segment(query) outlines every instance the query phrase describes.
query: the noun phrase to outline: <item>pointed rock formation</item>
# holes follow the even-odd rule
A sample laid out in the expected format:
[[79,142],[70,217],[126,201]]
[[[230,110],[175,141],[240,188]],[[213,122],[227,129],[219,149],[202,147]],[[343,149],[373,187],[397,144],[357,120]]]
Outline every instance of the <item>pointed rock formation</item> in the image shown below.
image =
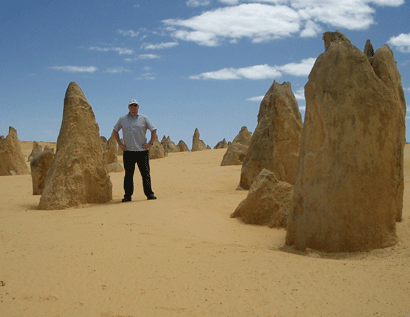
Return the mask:
[[184,141],[180,140],[177,145],[179,152],[181,152],[190,151],[187,145]]
[[112,186],[107,169],[107,164],[104,158],[104,151],[99,133],[99,129],[92,109],[80,87],[72,81],[67,89],[64,101],[63,119],[57,142],[56,154],[48,172],[45,187],[38,208],[50,210],[63,209],[89,203],[106,203],[112,199]]
[[234,139],[232,142],[233,143],[239,143],[244,145],[249,146],[251,142],[252,134],[253,133],[249,132],[246,126],[243,126],[238,134]]
[[54,148],[50,147],[49,145],[45,145],[43,151],[47,151],[47,150],[52,152],[53,154],[54,152]]
[[28,157],[28,160],[26,161],[31,161],[32,158],[39,153],[43,151],[42,146],[37,143],[39,142],[34,141],[33,143],[33,147],[32,151]]
[[364,251],[394,245],[397,241],[395,226],[396,219],[401,216],[403,200],[403,162],[405,119],[406,110],[399,72],[390,49],[386,46],[375,52],[372,66],[367,56],[348,41],[338,41],[330,44],[327,50],[319,56],[309,76],[309,80],[305,87],[306,111],[299,162],[299,168],[295,184],[293,202],[288,221],[286,244],[293,245],[298,249],[310,248],[328,252],[341,252]]
[[116,141],[113,135],[112,134],[109,140],[108,140],[106,144],[107,150],[107,156],[106,154],[107,160],[107,165],[108,171],[109,173],[114,172],[120,172],[124,171],[124,167],[118,162],[118,146]]
[[222,141],[218,142],[214,148],[215,149],[229,148],[228,147],[228,142],[227,144],[225,137]]
[[280,84],[274,81],[261,103],[258,116],[258,124],[252,137],[250,145],[242,166],[239,189],[249,189],[252,183],[261,170],[265,168],[273,172],[279,180],[294,184],[297,171],[300,142],[302,127],[302,121],[297,102],[291,89],[291,85],[287,82]]
[[205,143],[201,140],[200,139],[200,134],[198,129],[196,128],[194,133],[192,145],[192,150],[190,151],[201,151],[207,149],[207,147]]
[[242,165],[244,161],[246,154],[248,150],[252,135],[253,134],[248,131],[246,126],[243,126],[240,131],[238,135],[237,135],[229,146],[227,150],[222,159],[221,166],[236,165]]
[[154,140],[153,144],[149,150],[149,155],[150,159],[156,159],[163,158],[168,155],[164,148],[162,144],[158,141],[158,137],[157,136],[155,140]]
[[163,146],[166,153],[174,153],[179,151],[178,147],[177,147],[173,141],[172,142],[169,136],[167,137],[164,136],[162,140],[161,141],[162,146]]
[[293,194],[293,186],[285,182],[278,181],[274,174],[270,171],[263,169],[252,184],[247,197],[239,205],[231,216],[231,218],[237,217],[241,217],[243,222],[249,224],[266,225],[270,227],[282,228],[286,228],[290,205]]
[[30,165],[32,180],[33,191],[33,195],[41,195],[43,192],[45,186],[47,173],[55,155],[50,151],[46,150],[36,154],[30,161]]
[[13,127],[9,127],[9,133],[6,138],[0,138],[0,176],[11,175],[18,175],[29,174],[30,172],[21,149],[20,143],[17,136],[17,131]]

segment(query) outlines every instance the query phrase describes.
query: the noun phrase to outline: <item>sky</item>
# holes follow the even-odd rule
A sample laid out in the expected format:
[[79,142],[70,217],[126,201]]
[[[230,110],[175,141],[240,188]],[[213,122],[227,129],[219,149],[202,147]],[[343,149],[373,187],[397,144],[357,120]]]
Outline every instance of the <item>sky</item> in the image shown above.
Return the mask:
[[109,138],[113,128],[119,117],[128,113],[128,100],[137,99],[140,105],[140,113],[147,115],[157,128],[159,139],[168,135],[176,144],[182,139],[190,148],[195,128],[199,130],[201,139],[212,148],[221,140],[232,141],[244,125],[252,132],[256,127],[260,102],[274,81],[281,83],[290,82],[303,119],[305,114],[304,86],[316,58],[324,52],[323,32],[340,30],[362,51],[368,38],[375,50],[386,44],[392,49],[401,77],[407,105],[406,122],[406,141],[410,142],[410,5],[409,0],[154,0],[116,0],[26,1],[2,1],[0,8],[0,135],[7,136],[10,125],[17,130],[19,140],[56,142],[61,126],[65,92],[70,82],[74,81],[80,86],[92,107],[102,136]]

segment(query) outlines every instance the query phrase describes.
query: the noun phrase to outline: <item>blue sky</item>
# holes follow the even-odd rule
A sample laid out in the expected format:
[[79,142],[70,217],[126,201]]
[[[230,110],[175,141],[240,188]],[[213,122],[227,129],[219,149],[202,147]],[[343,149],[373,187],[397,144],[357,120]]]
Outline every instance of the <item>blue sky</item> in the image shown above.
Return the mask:
[[339,30],[346,34],[359,49],[363,50],[366,40],[370,39],[375,49],[387,43],[392,48],[401,76],[407,104],[406,125],[406,141],[410,141],[410,4],[403,0],[261,0],[257,1],[233,0],[121,0],[23,1],[4,1],[0,6],[0,108],[0,135],[7,135],[9,126],[16,128],[20,141],[56,141],[61,124],[65,91],[71,81],[75,81],[82,89],[94,112],[102,136],[109,137],[118,118],[127,113],[127,104],[130,99],[138,99],[141,113],[148,115],[157,127],[159,137],[168,136],[176,143],[183,139],[190,147],[195,128],[199,129],[203,141],[212,147],[223,138],[230,142],[245,125],[252,133],[256,126],[260,102],[274,80],[280,83],[290,81],[303,118],[305,107],[303,88],[315,60],[324,50],[322,32]]

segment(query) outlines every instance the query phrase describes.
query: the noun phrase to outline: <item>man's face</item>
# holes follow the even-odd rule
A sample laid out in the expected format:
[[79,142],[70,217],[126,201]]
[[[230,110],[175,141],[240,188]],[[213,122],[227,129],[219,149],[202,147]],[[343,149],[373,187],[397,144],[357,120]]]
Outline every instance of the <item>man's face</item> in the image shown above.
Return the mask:
[[139,106],[135,104],[130,105],[128,106],[130,114],[133,116],[137,114],[138,114],[138,112]]

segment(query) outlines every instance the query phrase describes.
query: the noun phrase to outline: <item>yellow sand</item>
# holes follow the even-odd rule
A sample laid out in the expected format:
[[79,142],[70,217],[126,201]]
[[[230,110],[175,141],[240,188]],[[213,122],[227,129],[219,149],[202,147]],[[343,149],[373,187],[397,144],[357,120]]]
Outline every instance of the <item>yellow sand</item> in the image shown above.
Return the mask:
[[[287,252],[283,249],[286,231],[244,224],[229,217],[239,203],[247,195],[247,191],[237,191],[241,166],[220,167],[225,149],[170,154],[166,159],[151,160],[152,182],[158,201],[145,201],[139,174],[135,178],[135,192],[132,203],[121,203],[123,173],[112,173],[113,202],[101,205],[91,205],[60,211],[35,210],[40,197],[32,195],[31,175],[0,177],[0,307],[0,316],[51,316],[115,317],[120,316],[377,316],[410,316],[410,144],[405,147],[405,187],[403,221],[397,224],[398,244],[390,248],[362,253],[324,254],[311,250],[304,253]],[[32,142],[22,142],[23,153],[28,156],[32,149]]]

